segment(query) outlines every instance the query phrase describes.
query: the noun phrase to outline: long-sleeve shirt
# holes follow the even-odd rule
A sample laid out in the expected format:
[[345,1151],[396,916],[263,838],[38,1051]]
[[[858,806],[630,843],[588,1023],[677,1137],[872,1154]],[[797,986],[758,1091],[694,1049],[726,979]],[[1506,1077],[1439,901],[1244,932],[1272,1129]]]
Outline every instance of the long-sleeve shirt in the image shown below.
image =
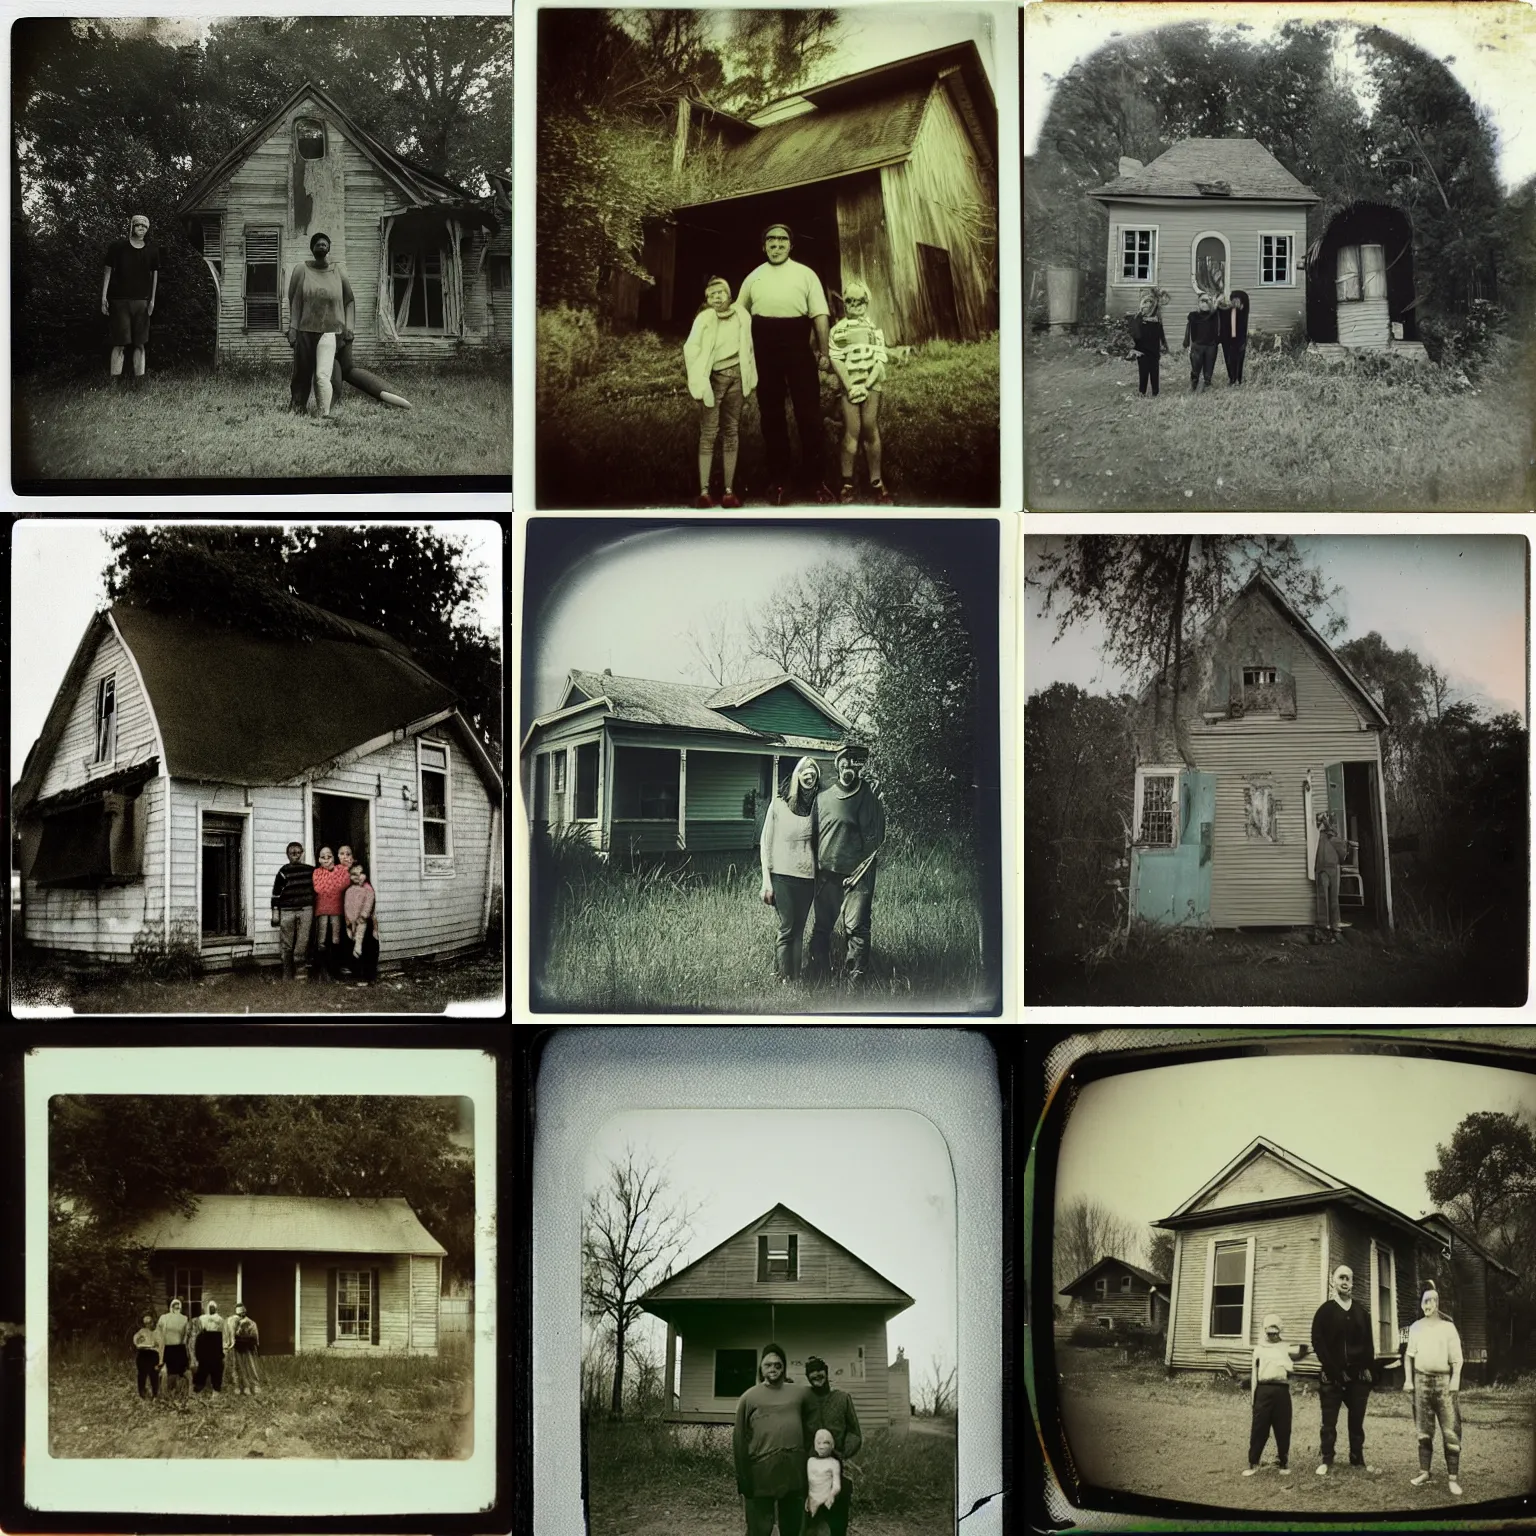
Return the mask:
[[1207,311],[1189,311],[1183,343],[1186,347],[1192,344],[1199,345],[1216,345],[1219,338],[1218,328],[1219,324],[1218,316],[1215,310]]
[[828,1508],[841,1491],[841,1468],[835,1456],[812,1456],[807,1459],[806,1470],[808,1489],[808,1501]]
[[1451,1373],[1458,1384],[1463,1361],[1463,1354],[1458,1329],[1443,1317],[1425,1318],[1415,1321],[1408,1330],[1406,1358],[1411,1361],[1414,1372]]
[[818,820],[815,801],[806,815],[799,815],[787,801],[775,795],[766,814],[760,842],[761,861],[765,873],[811,879],[815,876],[816,856],[815,832]]
[[1315,856],[1313,876],[1325,870],[1336,870],[1348,861],[1350,853],[1350,845],[1346,840],[1325,834],[1321,834],[1318,840]]
[[273,884],[271,903],[274,907],[290,909],[308,909],[313,905],[315,893],[313,883],[314,867],[302,862],[284,864],[278,871]]
[[351,884],[349,871],[339,866],[329,868],[318,867],[313,871],[312,882],[315,899],[315,912],[317,916],[342,916],[344,894]]
[[1295,1366],[1291,1351],[1295,1346],[1282,1342],[1271,1343],[1266,1341],[1257,1345],[1253,1351],[1251,1375],[1258,1383],[1273,1382],[1286,1383]]
[[815,1433],[824,1428],[832,1434],[835,1451],[846,1461],[855,1457],[862,1445],[862,1432],[855,1406],[850,1394],[830,1387],[823,1393],[810,1389],[805,1415],[807,1446],[814,1447]]
[[733,1454],[738,1486],[748,1497],[779,1498],[805,1491],[805,1443],[804,1418],[809,1391],[802,1385],[781,1380],[776,1386],[760,1383],[743,1394],[738,1404],[733,1435]]
[[1161,321],[1137,316],[1130,321],[1130,331],[1135,350],[1149,357],[1156,358],[1160,353],[1165,353],[1169,350]]
[[163,1342],[157,1329],[147,1329],[141,1328],[133,1335],[133,1346],[137,1349],[156,1351],[157,1357],[163,1357]]
[[727,313],[726,321],[711,307],[706,307],[696,315],[683,349],[690,394],[708,407],[717,404],[711,384],[711,372],[722,364],[717,359],[720,338],[727,320],[735,318],[735,360],[740,369],[742,396],[750,396],[757,388],[758,377],[753,344],[750,314],[737,303]]
[[851,385],[855,387],[867,384],[876,367],[888,363],[888,353],[882,329],[845,316],[832,327],[829,336],[828,356],[831,362],[842,365]]
[[1311,1343],[1325,1377],[1334,1384],[1341,1385],[1347,1380],[1358,1378],[1360,1372],[1370,1368],[1376,1358],[1370,1317],[1362,1304],[1354,1301],[1347,1311],[1331,1298],[1318,1308],[1312,1323]]
[[872,788],[861,782],[850,796],[836,785],[820,793],[817,804],[818,824],[818,867],[843,875],[851,874],[885,840],[885,818],[882,805]]
[[365,926],[373,913],[375,902],[375,890],[366,880],[362,886],[348,885],[343,898],[344,915],[349,935],[355,935],[361,925]]
[[290,330],[319,333],[340,333],[344,329],[346,307],[355,304],[353,291],[347,277],[336,266],[316,267],[311,260],[296,265],[290,277],[288,292]]

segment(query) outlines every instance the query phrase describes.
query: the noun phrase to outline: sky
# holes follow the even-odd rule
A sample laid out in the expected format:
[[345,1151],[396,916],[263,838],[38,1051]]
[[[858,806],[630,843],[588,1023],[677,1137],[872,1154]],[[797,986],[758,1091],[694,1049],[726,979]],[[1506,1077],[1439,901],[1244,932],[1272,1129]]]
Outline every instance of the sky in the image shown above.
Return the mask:
[[[1514,535],[1399,535],[1297,536],[1296,543],[1329,583],[1343,588],[1334,608],[1347,622],[1336,644],[1376,630],[1393,649],[1410,649],[1449,676],[1454,694],[1493,713],[1514,712],[1527,719],[1526,540]],[[1042,594],[1031,588],[1024,593],[1026,695],[1060,681],[1074,683],[1093,694],[1130,688],[1130,679],[1096,654],[1105,632],[1096,624],[1073,630],[1055,641],[1056,617],[1041,618]],[[1040,550],[1056,538],[1026,538],[1025,562],[1028,575]]]
[[[677,1270],[696,1260],[777,1204],[782,1202],[915,1299],[887,1325],[889,1359],[901,1345],[912,1362],[913,1395],[936,1353],[952,1366],[957,1358],[956,1225],[954,1176],[946,1144],[931,1120],[905,1110],[775,1109],[629,1111],[609,1118],[589,1143],[583,1188],[590,1191],[602,1184],[608,1164],[629,1144],[667,1163],[673,1194],[703,1204]],[[664,1325],[653,1319],[658,1359],[664,1351]]]
[[[131,526],[163,526],[166,520],[138,518],[109,521],[70,518],[25,520],[14,523],[11,580],[12,643],[11,756],[9,783],[18,781],[27,752],[38,737],[76,648],[93,614],[106,603],[103,573],[113,558],[107,537]],[[469,547],[471,565],[480,570],[485,586],[473,614],[483,631],[494,637],[500,634],[502,603],[502,534],[497,524],[487,521],[465,521],[429,526],[445,538],[462,539]],[[274,515],[250,519],[264,528],[325,519],[298,520]],[[356,519],[350,526],[367,526],[367,519]]]
[[1154,1069],[1089,1083],[1082,1091],[1065,1129],[1058,1168],[1057,1209],[1077,1198],[1095,1198],[1142,1229],[1171,1214],[1259,1136],[1414,1219],[1434,1209],[1423,1176],[1438,1165],[1436,1144],[1449,1145],[1459,1122],[1472,1112],[1536,1111],[1536,1081],[1530,1075],[1443,1060],[1431,1061],[1362,1052],[1359,1041],[1277,1041],[1261,1054]]
[[1382,25],[1444,62],[1475,103],[1490,112],[1498,137],[1498,171],[1507,190],[1536,172],[1536,94],[1530,90],[1532,50],[1536,40],[1536,10],[1527,4],[1355,3],[1284,4],[1187,3],[1183,0],[1158,0],[1154,3],[1074,4],[1067,0],[1026,3],[1023,77],[1025,155],[1033,154],[1050,102],[1049,77],[1058,77],[1114,37],[1190,20],[1248,24],[1248,41],[1270,40],[1287,18],[1357,20],[1368,25]]

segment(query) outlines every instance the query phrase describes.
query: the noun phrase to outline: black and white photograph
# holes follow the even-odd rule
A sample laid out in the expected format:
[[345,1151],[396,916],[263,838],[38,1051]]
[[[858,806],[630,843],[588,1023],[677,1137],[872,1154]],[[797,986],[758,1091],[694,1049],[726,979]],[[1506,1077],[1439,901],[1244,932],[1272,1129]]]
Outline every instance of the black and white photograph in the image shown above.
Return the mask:
[[754,525],[532,518],[525,525],[519,695],[519,829],[526,846],[528,995],[536,1011],[742,1014],[993,1012],[1004,1002],[1000,758],[1009,698],[999,687],[1000,560],[1012,560],[997,519]]
[[1536,1083],[1513,1048],[1507,1070],[1407,1030],[1378,1038],[1267,1037],[1205,1052],[1186,1030],[1167,1052],[1182,1059],[1164,1066],[1151,1051],[1131,1070],[1075,1082],[1056,1161],[1052,1261],[1055,1378],[1065,1447],[1052,1455],[1045,1498],[1060,1507],[1065,1488],[1090,1509],[1114,1491],[1235,1519],[1395,1518],[1412,1523],[1462,1522],[1528,1497],[1536,1467],[1536,1297],[1531,1280],[1536,1251]]
[[11,94],[16,160],[12,215],[12,484],[20,494],[239,493],[322,489],[506,493],[511,477],[511,257],[512,21],[505,4],[440,15],[312,16],[233,14],[22,18],[11,30]]
[[1004,446],[1000,427],[1004,372],[1017,369],[1017,342],[1000,341],[1001,303],[1017,304],[1017,232],[1001,229],[1000,204],[1017,211],[1012,159],[1000,157],[1000,116],[1017,100],[1015,7],[979,4],[858,4],[806,9],[534,7],[525,39],[537,49],[536,152],[525,159],[536,183],[534,504],[543,509],[829,506],[1001,508]]
[[1025,997],[1041,1006],[1518,1007],[1529,996],[1529,540],[1518,534],[1205,534],[1025,537]]
[[12,603],[11,1007],[23,1014],[501,1014],[505,989],[501,635],[505,528],[491,522],[258,524],[40,519],[14,524],[9,577]]
[[1052,0],[1023,6],[1027,506],[1033,511],[1528,511],[1536,502],[1536,464],[1529,455],[1532,323],[1536,314],[1536,122],[1529,91],[1536,16],[1528,5],[1293,3],[1130,3],[1101,6]]

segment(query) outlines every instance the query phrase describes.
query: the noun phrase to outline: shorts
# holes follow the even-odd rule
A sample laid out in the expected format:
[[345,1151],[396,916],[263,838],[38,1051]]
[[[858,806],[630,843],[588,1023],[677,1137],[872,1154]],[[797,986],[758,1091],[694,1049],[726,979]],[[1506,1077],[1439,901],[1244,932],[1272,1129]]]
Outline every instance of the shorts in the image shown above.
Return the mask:
[[109,322],[110,344],[115,347],[131,346],[142,349],[147,343],[149,327],[148,299],[109,299]]

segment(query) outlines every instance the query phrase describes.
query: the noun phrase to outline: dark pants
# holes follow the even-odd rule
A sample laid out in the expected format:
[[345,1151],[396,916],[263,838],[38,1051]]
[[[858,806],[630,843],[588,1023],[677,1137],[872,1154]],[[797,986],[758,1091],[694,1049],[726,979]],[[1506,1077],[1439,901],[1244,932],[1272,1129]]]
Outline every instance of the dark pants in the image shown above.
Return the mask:
[[1227,375],[1230,384],[1241,384],[1243,380],[1243,368],[1246,350],[1246,342],[1233,339],[1222,339],[1221,346]]
[[851,979],[862,978],[870,963],[872,903],[875,885],[875,869],[870,867],[852,890],[844,891],[843,875],[827,870],[818,871],[814,905],[814,917],[810,957],[813,971],[825,972],[829,966],[831,937],[840,911],[843,915],[847,943],[845,969]]
[[786,391],[792,403],[799,438],[803,485],[811,491],[823,481],[824,426],[821,413],[820,386],[815,359],[810,351],[811,321],[805,318],[752,317],[753,348],[758,370],[757,396],[765,450],[767,478],[770,486],[788,486],[793,478],[785,404]]
[[776,975],[792,981],[798,979],[801,971],[803,937],[807,918],[813,903],[815,888],[815,879],[773,873],[770,878],[778,924],[776,943]]
[[[316,366],[316,350],[322,333],[301,331],[297,334],[290,388],[292,409],[301,413],[305,411],[313,383]],[[336,401],[339,402],[342,382],[350,378],[354,371],[351,355],[351,343],[338,337],[332,379]]]
[[379,940],[370,930],[365,935],[360,956],[354,954],[355,941],[349,941],[342,951],[342,957],[351,977],[355,980],[370,982],[376,981],[377,977],[379,950]]
[[852,1485],[844,1474],[840,1492],[835,1498],[828,1515],[828,1522],[831,1536],[847,1536],[851,1511],[851,1501]]
[[1215,343],[1191,343],[1190,350],[1191,382],[1192,390],[1209,387],[1211,383],[1218,347]]
[[1139,393],[1145,396],[1150,381],[1152,395],[1156,397],[1159,392],[1159,378],[1160,360],[1158,354],[1138,353]]
[[202,1392],[204,1385],[211,1385],[212,1391],[219,1392],[223,1388],[224,1357],[222,1340],[213,1334],[200,1334],[195,1344],[196,1364],[193,1381],[194,1391]]
[[1337,1420],[1341,1405],[1346,1407],[1349,1460],[1352,1465],[1364,1465],[1364,1424],[1371,1385],[1357,1379],[1341,1387],[1326,1379],[1319,1382],[1321,1413],[1320,1444],[1322,1462],[1331,1466],[1335,1453]]
[[148,1396],[157,1398],[159,1394],[159,1358],[156,1350],[139,1348],[136,1353],[137,1375],[137,1391],[140,1398],[146,1397],[145,1386],[148,1382],[150,1390]]
[[804,1517],[805,1492],[801,1491],[777,1499],[770,1497],[744,1497],[746,1520],[746,1536],[771,1536],[777,1514],[779,1536],[800,1536]]
[[1275,1437],[1278,1464],[1283,1467],[1288,1465],[1292,1422],[1292,1406],[1288,1384],[1280,1382],[1262,1382],[1257,1384],[1253,1400],[1248,1465],[1258,1467],[1272,1427]]

